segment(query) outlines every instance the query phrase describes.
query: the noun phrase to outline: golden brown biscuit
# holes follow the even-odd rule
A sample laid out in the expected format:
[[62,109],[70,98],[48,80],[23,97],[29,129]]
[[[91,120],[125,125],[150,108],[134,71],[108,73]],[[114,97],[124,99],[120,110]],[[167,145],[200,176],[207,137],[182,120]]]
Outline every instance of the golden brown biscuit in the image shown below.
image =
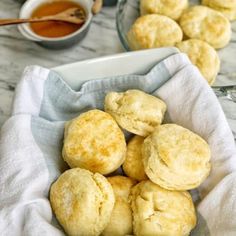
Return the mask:
[[148,178],[147,177],[145,173],[143,164],[142,159],[142,155],[141,151],[144,138],[136,135],[130,140],[127,146],[127,149],[125,161],[123,164],[123,169],[126,175],[130,177],[139,181],[145,180]]
[[154,14],[153,13],[167,16],[175,20],[177,20],[181,15],[184,9],[186,9],[188,6],[188,0],[174,0],[176,1],[170,0],[141,0],[140,3],[140,9],[141,15],[152,14]]
[[207,6],[222,13],[223,15],[231,21],[236,20],[236,1],[234,0],[229,1],[215,0],[202,0],[202,4]]
[[104,236],[122,236],[132,234],[133,230],[132,221],[132,212],[131,207],[129,202],[128,202],[131,189],[135,184],[136,182],[133,180],[127,177],[121,176],[113,176],[115,177],[111,177],[107,178],[110,183],[112,186],[115,196],[115,205],[113,209],[109,224],[108,225],[105,229],[102,234]]
[[136,181],[128,177],[117,175],[119,176],[115,176],[109,177],[107,179],[111,185],[115,195],[115,198],[117,199],[119,198],[128,201],[128,200],[130,193],[131,189],[136,183]]
[[207,2],[213,6],[216,6],[224,8],[235,8],[236,6],[236,0],[202,0],[202,4],[205,4]]
[[236,20],[236,8],[231,8],[229,9],[217,7],[212,7],[213,9],[218,11],[222,13],[225,17],[231,21],[232,21]]
[[132,207],[134,222],[133,220],[134,234],[138,236],[171,235],[176,236],[182,236],[189,235],[190,231],[195,227],[196,223],[196,218],[194,206],[191,197],[189,193],[185,191],[182,192],[178,191],[171,191],[164,189],[148,180],[141,182],[134,187],[131,192],[131,207]]
[[229,21],[223,14],[208,7],[204,6],[195,6],[186,10],[182,15],[180,19],[180,25],[185,35],[189,38],[193,38],[202,40],[207,42],[215,48],[220,48],[224,47],[229,43],[231,36],[231,26]]
[[74,168],[63,173],[51,187],[50,194],[50,200],[52,208],[58,220],[68,235],[75,235],[82,236],[86,235],[95,236],[100,235],[109,222],[112,212],[115,200],[113,190],[110,184],[105,177],[97,173],[94,174],[90,171],[78,168]]
[[166,104],[161,100],[155,97],[145,93],[139,90],[127,90],[129,91],[119,93],[115,92],[111,92],[106,95],[105,100],[105,111],[112,115],[120,126],[126,130],[130,132],[144,137],[151,133],[157,126],[161,124],[166,110]]
[[210,159],[211,155],[209,146],[201,137],[187,129],[174,124],[166,124],[160,126],[148,137],[144,140],[142,151],[143,162],[145,171],[150,180],[164,188],[171,190],[189,190],[198,187],[206,178],[209,174],[210,170]]
[[190,59],[192,63],[198,67],[203,76],[208,82],[211,86],[213,84],[218,73],[220,68],[220,60],[218,55],[214,48],[212,47],[207,43],[201,40],[195,39],[190,39],[176,44],[180,51],[186,53]]
[[126,152],[126,145],[125,138],[123,133],[113,118],[109,114],[99,110],[91,110],[84,113],[70,122],[66,127],[64,140],[63,153],[63,158],[69,165],[72,168],[78,167],[87,169],[93,172],[98,172],[102,174],[107,174],[112,172],[118,168],[124,161],[125,156]]
[[182,30],[176,22],[170,18],[162,15],[154,14],[148,14],[150,15],[145,15],[138,18],[132,26],[127,35],[127,40],[128,38],[129,45],[132,50],[136,50],[161,47],[174,46],[176,43],[181,41],[183,36]]

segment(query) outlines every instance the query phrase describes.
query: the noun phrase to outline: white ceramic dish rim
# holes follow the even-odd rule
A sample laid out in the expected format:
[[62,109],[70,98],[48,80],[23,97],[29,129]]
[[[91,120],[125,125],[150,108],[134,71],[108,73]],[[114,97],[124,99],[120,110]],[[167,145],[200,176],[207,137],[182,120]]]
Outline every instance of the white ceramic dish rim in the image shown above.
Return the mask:
[[[29,24],[23,24],[18,26],[19,31],[23,34],[22,35],[31,40],[40,42],[41,41],[49,41],[54,42],[63,41],[74,37],[74,36],[79,34],[85,30],[89,25],[91,21],[93,16],[91,10],[93,1],[91,0],[71,0],[71,1],[79,3],[85,9],[87,18],[85,23],[84,23],[82,27],[73,33],[63,37],[52,38],[40,36],[34,33],[30,28]],[[48,2],[48,0],[27,0],[23,5],[21,9],[19,14],[19,18],[29,18],[34,10],[40,5],[43,3]]]
[[174,54],[179,53],[179,49],[172,47],[168,47],[164,48],[160,48],[137,51],[127,52],[98,58],[81,61],[57,67],[51,69],[56,72],[57,72],[68,85],[74,90],[78,90],[85,81],[96,79],[102,79],[108,77],[129,74],[141,74],[145,73],[151,69],[155,65],[159,62],[168,57]]

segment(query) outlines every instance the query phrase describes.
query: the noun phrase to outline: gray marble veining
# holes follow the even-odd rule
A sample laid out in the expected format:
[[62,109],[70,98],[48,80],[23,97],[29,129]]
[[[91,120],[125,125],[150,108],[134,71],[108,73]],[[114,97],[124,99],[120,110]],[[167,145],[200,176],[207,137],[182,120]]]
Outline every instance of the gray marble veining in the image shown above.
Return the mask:
[[[9,116],[11,111],[11,105],[14,94],[15,87],[21,76],[24,67],[30,64],[36,64],[49,68],[85,59],[97,57],[104,55],[119,53],[123,51],[116,31],[115,20],[116,7],[104,7],[101,13],[94,17],[89,33],[81,43],[69,49],[53,51],[43,48],[36,44],[25,39],[18,31],[16,26],[0,27],[0,127]],[[225,48],[218,51],[221,59],[221,69],[216,81],[215,85],[221,85],[236,84],[236,20],[232,25],[232,38],[230,44]],[[17,17],[21,4],[15,0],[0,0],[0,18],[10,18]],[[236,138],[236,104],[223,97],[218,99],[219,100],[223,108],[231,128]]]
[[[124,51],[123,50],[118,38],[115,25],[115,17],[116,7],[104,7],[101,13],[94,17],[93,22],[86,38],[79,44],[69,49],[53,51],[41,47],[33,42],[31,42],[24,38],[18,31],[16,26],[0,27],[0,127],[9,116],[11,111],[11,105],[14,93],[14,89],[21,76],[23,69],[30,64],[36,64],[49,68],[85,59],[97,57],[104,55],[113,54]],[[21,5],[19,2],[12,0],[0,0],[0,18],[12,18],[17,17]]]

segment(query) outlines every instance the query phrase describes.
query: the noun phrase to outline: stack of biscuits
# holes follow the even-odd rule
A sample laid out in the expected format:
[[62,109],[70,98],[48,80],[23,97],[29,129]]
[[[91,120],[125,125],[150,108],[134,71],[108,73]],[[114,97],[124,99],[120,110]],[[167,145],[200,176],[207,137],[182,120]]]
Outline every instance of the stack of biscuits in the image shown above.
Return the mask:
[[[188,190],[196,188],[206,179],[210,171],[210,159],[211,155],[209,145],[200,136],[189,130],[176,124],[162,124],[167,107],[164,101],[154,96],[145,93],[139,90],[129,90],[125,92],[110,92],[106,95],[104,103],[104,111],[95,109],[86,112],[68,122],[65,126],[64,140],[62,156],[71,168],[63,173],[52,185],[50,191],[50,200],[53,211],[57,219],[68,235],[77,236],[123,236],[127,235],[146,236],[152,235],[181,236],[189,235],[196,224],[196,215],[194,205]],[[124,175],[114,175],[114,171],[123,166]],[[128,142],[125,138],[124,131],[134,135]]]
[[236,20],[236,0],[202,0],[202,5],[193,6],[189,7],[188,0],[178,0],[174,1],[168,0],[140,0],[140,12],[141,16],[135,21],[127,35],[129,45],[132,50],[136,50],[152,48],[175,46],[182,52],[187,54],[193,64],[197,66],[200,72],[210,85],[213,84],[220,69],[220,59],[215,49],[219,49],[225,47],[229,42],[232,34],[231,29],[230,20]]

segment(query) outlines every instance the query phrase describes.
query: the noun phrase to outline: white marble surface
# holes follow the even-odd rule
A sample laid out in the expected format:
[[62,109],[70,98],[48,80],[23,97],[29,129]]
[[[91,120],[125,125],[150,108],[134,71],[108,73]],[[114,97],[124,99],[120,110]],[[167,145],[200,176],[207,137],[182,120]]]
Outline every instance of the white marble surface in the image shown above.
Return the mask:
[[[115,23],[115,17],[116,7],[105,7],[99,15],[95,16],[89,32],[84,40],[79,44],[69,49],[54,51],[43,48],[33,42],[27,40],[18,32],[17,27],[13,26],[1,27],[0,30],[0,127],[7,118],[8,118],[11,112],[11,105],[14,93],[14,89],[21,76],[24,67],[30,64],[36,64],[49,68],[89,58],[99,57],[99,56],[118,53],[123,51],[122,45],[120,44],[116,30]],[[6,18],[17,17],[21,4],[14,0],[0,0],[0,18]]]
[[[21,76],[24,67],[30,64],[36,64],[50,68],[56,66],[81,60],[105,55],[118,53],[123,51],[123,49],[118,38],[115,25],[115,17],[116,7],[108,7],[103,9],[99,15],[95,16],[89,32],[85,39],[79,44],[69,49],[56,51],[53,51],[43,48],[36,44],[27,40],[20,34],[15,26],[0,27],[0,127],[9,116],[11,112],[11,105],[15,87]],[[215,85],[236,84],[236,21],[232,25],[233,34],[230,44],[224,49],[219,51],[221,62],[221,70],[219,74]],[[21,4],[15,0],[0,0],[0,18],[8,18],[17,17]],[[220,101],[233,132],[236,138],[236,104],[223,97]]]

